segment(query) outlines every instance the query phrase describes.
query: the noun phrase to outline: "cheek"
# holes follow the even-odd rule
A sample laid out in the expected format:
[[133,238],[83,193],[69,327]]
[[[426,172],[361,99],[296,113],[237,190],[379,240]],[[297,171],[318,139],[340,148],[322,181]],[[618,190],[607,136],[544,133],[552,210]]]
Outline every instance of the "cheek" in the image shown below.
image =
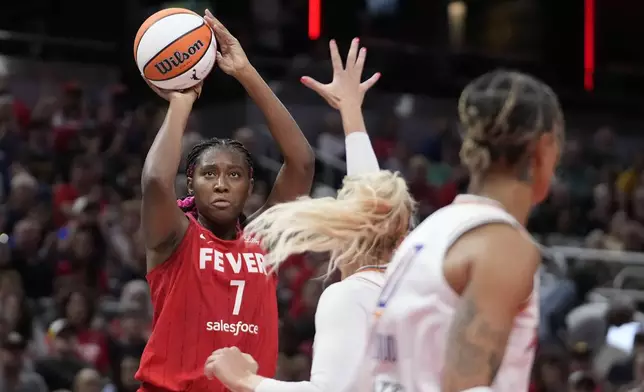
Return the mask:
[[249,195],[250,185],[249,183],[243,180],[239,180],[232,184],[231,189],[232,192],[235,196],[236,200],[239,200],[242,205],[244,204]]

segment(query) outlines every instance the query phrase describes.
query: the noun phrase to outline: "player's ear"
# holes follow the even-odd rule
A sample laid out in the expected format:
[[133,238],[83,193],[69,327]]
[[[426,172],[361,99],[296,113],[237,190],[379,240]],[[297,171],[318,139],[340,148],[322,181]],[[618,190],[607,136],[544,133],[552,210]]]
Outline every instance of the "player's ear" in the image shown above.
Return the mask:
[[194,193],[193,187],[192,186],[193,184],[192,177],[187,177],[187,182],[186,182],[188,193],[188,194],[192,196]]
[[254,186],[254,179],[251,178],[249,182],[249,187],[247,196],[248,195],[250,197],[252,195]]

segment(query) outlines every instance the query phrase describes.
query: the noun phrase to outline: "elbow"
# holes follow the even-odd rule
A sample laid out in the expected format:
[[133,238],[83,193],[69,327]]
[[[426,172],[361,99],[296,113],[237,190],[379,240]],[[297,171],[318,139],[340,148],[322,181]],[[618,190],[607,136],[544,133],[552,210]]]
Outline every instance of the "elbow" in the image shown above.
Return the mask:
[[283,154],[284,160],[284,165],[288,167],[290,172],[297,173],[301,177],[313,177],[315,170],[315,155],[311,146],[307,143],[305,148],[299,149],[296,153],[290,154]]
[[141,176],[141,188],[144,193],[147,191],[157,189],[162,189],[170,187],[174,187],[174,179],[168,176],[153,170],[147,170],[145,167]]
[[301,171],[301,175],[305,178],[313,178],[315,173],[315,156],[312,152],[309,158],[307,155],[306,159],[303,159],[298,165]]
[[314,174],[315,166],[315,158],[316,160],[315,154],[311,146],[307,143],[306,149],[302,154],[297,160],[297,167],[301,168],[301,169],[304,174],[308,174],[312,176]]

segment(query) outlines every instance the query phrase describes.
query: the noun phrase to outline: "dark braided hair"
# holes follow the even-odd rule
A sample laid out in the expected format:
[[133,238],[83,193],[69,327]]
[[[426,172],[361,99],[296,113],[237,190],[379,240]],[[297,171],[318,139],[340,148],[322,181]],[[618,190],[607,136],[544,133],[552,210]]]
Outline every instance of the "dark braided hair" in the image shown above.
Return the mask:
[[[192,148],[187,157],[186,168],[186,174],[189,178],[193,176],[197,162],[204,152],[212,148],[226,148],[241,153],[245,159],[249,169],[249,178],[253,178],[254,167],[252,157],[250,153],[241,142],[232,139],[224,138],[211,138],[198,143]],[[187,196],[177,201],[178,206],[186,213],[191,213],[196,217],[197,213],[196,204],[193,196]],[[246,217],[242,213],[239,224],[244,224]]]

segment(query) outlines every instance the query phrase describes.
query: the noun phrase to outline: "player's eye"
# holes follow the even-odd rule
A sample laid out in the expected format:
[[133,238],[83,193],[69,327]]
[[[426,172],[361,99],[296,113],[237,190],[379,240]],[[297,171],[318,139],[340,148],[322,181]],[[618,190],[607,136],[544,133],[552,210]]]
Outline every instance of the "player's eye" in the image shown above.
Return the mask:
[[237,172],[232,172],[231,171],[230,176],[234,178],[238,178],[241,177],[241,173]]
[[206,177],[209,177],[216,176],[216,173],[213,171],[207,171],[202,174]]

